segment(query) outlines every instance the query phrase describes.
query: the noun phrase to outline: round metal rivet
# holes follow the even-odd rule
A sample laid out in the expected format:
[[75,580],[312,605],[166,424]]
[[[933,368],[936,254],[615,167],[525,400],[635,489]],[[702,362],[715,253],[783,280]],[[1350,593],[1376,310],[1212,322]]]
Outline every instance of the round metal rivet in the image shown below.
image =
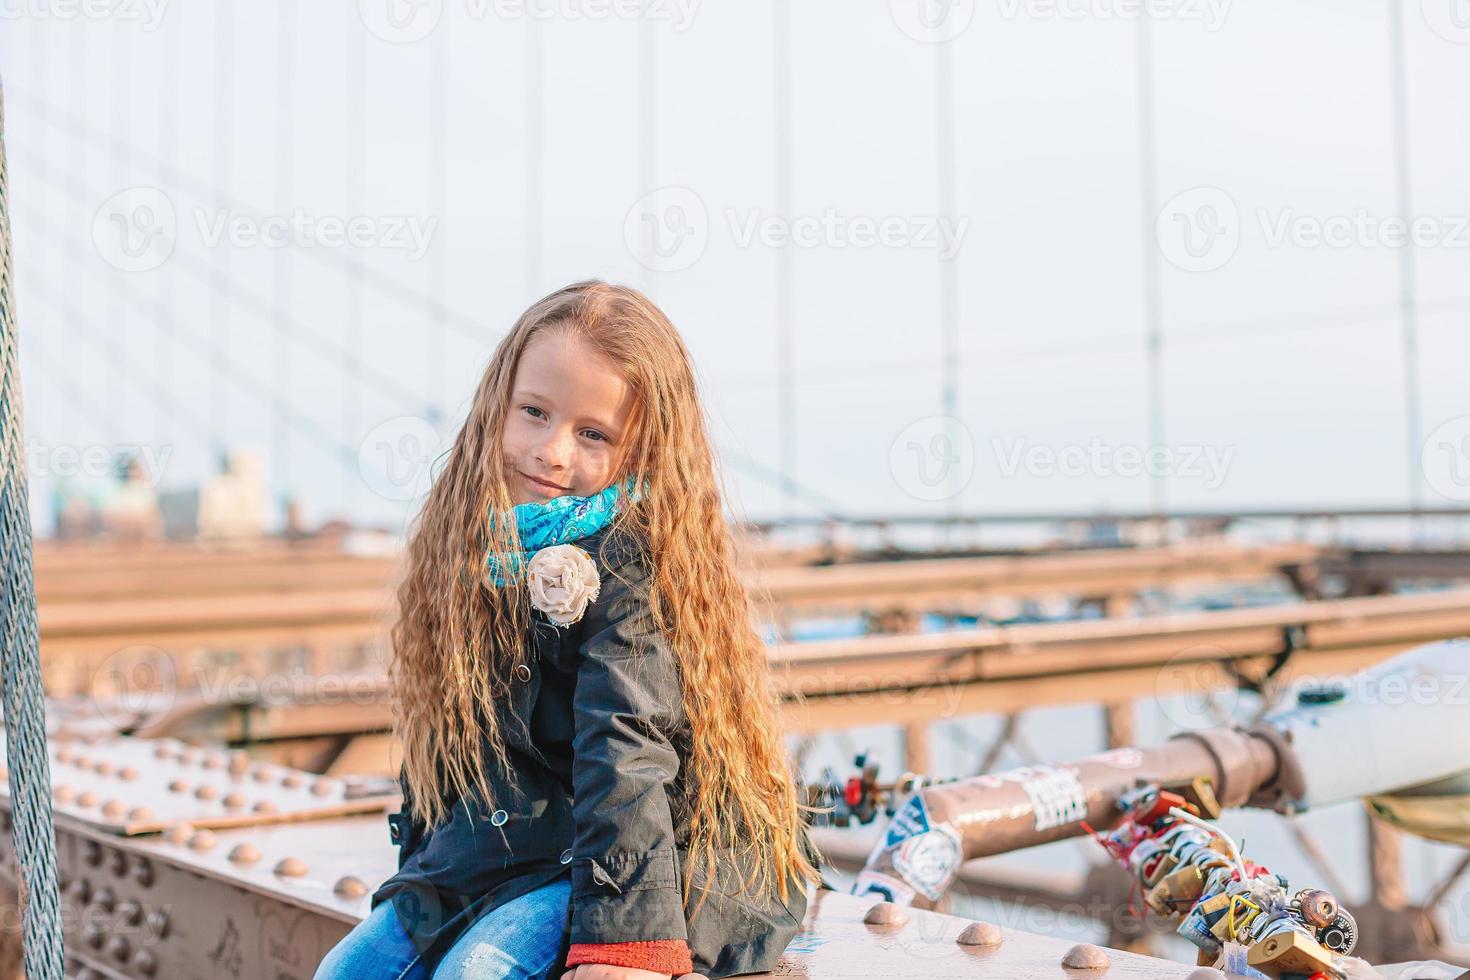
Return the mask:
[[277,808],[276,804],[270,800],[260,800],[252,808],[254,812],[261,813],[272,813],[276,812]]
[[217,840],[214,834],[210,831],[206,829],[202,829],[193,833],[188,842],[188,846],[192,849],[198,851],[203,851],[211,849],[216,845]]
[[131,766],[127,766],[118,771],[118,777],[124,781],[133,781],[138,778],[139,772],[136,767]]
[[303,877],[309,872],[305,862],[291,856],[280,861],[274,868],[274,873],[279,876],[288,877]]
[[235,846],[229,854],[229,861],[236,863],[250,863],[259,860],[261,856],[259,849],[254,845],[249,843],[242,843]]
[[197,788],[195,792],[195,797],[201,800],[210,800],[218,797],[218,789],[212,785],[204,784]]
[[1002,944],[1003,938],[1000,929],[990,922],[976,921],[967,926],[957,937],[956,942],[961,945],[972,946],[998,946]]
[[887,925],[896,926],[905,924],[908,920],[908,915],[901,906],[891,902],[884,901],[874,905],[865,913],[863,922],[870,925]]
[[367,885],[360,879],[351,875],[340,878],[334,887],[334,892],[338,897],[346,899],[358,899],[367,893]]
[[145,822],[153,819],[153,812],[149,806],[141,805],[131,809],[128,814],[128,820],[138,822]]
[[1082,943],[1073,946],[1064,956],[1062,960],[1062,966],[1071,969],[1107,969],[1110,964],[1109,957],[1103,949],[1096,945],[1088,943]]

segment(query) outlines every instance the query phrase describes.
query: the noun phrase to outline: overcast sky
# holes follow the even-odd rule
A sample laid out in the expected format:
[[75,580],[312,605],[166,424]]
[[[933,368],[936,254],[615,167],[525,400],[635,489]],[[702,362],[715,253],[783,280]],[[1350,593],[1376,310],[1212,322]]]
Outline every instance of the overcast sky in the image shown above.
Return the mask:
[[[1178,507],[1405,505],[1412,499],[1399,302],[1406,269],[1398,242],[1390,4],[1365,0],[1150,0],[1156,187],[1145,203],[1139,105],[1140,26],[1130,0],[1005,0],[804,1],[789,4],[789,76],[780,70],[780,10],[770,3],[661,0],[640,20],[623,0],[452,0],[226,4],[148,0],[0,0],[0,33],[26,408],[38,508],[75,451],[136,444],[160,462],[163,486],[187,485],[212,469],[215,443],[261,447],[276,491],[292,488],[312,521],[340,514],[395,525],[415,506],[403,468],[454,430],[494,342],[532,299],[571,280],[595,275],[648,289],[694,350],[737,509],[751,518],[828,506],[858,512],[1140,509],[1150,504],[1147,326],[1151,266],[1164,336],[1165,502]],[[1469,340],[1470,13],[1448,0],[1406,0],[1408,200],[1419,324],[1426,504],[1470,501]],[[953,265],[959,340],[957,424],[941,421],[944,264]],[[796,399],[788,417],[777,400],[782,255],[788,255]],[[952,202],[945,202],[940,65],[952,66]],[[803,500],[783,505],[776,479],[789,426]],[[780,182],[781,112],[789,112],[789,190]]]

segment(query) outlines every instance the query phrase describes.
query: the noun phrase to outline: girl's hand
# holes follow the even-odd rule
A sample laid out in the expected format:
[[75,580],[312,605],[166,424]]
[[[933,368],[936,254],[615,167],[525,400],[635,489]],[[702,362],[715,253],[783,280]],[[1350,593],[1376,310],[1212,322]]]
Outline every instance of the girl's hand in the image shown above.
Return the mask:
[[[601,964],[581,964],[562,974],[561,980],[668,980],[670,975],[640,969]],[[704,980],[703,976],[696,974],[685,974],[681,980]]]

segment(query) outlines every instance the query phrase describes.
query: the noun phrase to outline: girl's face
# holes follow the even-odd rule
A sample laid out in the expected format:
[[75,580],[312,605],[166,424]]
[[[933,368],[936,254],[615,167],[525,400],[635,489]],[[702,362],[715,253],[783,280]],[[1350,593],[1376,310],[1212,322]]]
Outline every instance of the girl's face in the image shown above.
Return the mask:
[[502,441],[502,454],[515,503],[540,502],[563,495],[587,496],[598,493],[616,480],[632,433],[629,428],[634,401],[631,388],[609,360],[578,337],[555,329],[538,332],[524,349],[515,370],[510,406]]

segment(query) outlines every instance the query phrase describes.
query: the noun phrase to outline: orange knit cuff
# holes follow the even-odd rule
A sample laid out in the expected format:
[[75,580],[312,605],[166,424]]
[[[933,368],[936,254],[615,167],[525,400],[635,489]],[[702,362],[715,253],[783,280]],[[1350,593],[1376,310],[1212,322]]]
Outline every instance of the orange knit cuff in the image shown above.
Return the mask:
[[600,944],[572,944],[565,964],[569,967],[585,963],[606,964],[646,970],[676,976],[693,972],[692,956],[685,940],[655,940]]

